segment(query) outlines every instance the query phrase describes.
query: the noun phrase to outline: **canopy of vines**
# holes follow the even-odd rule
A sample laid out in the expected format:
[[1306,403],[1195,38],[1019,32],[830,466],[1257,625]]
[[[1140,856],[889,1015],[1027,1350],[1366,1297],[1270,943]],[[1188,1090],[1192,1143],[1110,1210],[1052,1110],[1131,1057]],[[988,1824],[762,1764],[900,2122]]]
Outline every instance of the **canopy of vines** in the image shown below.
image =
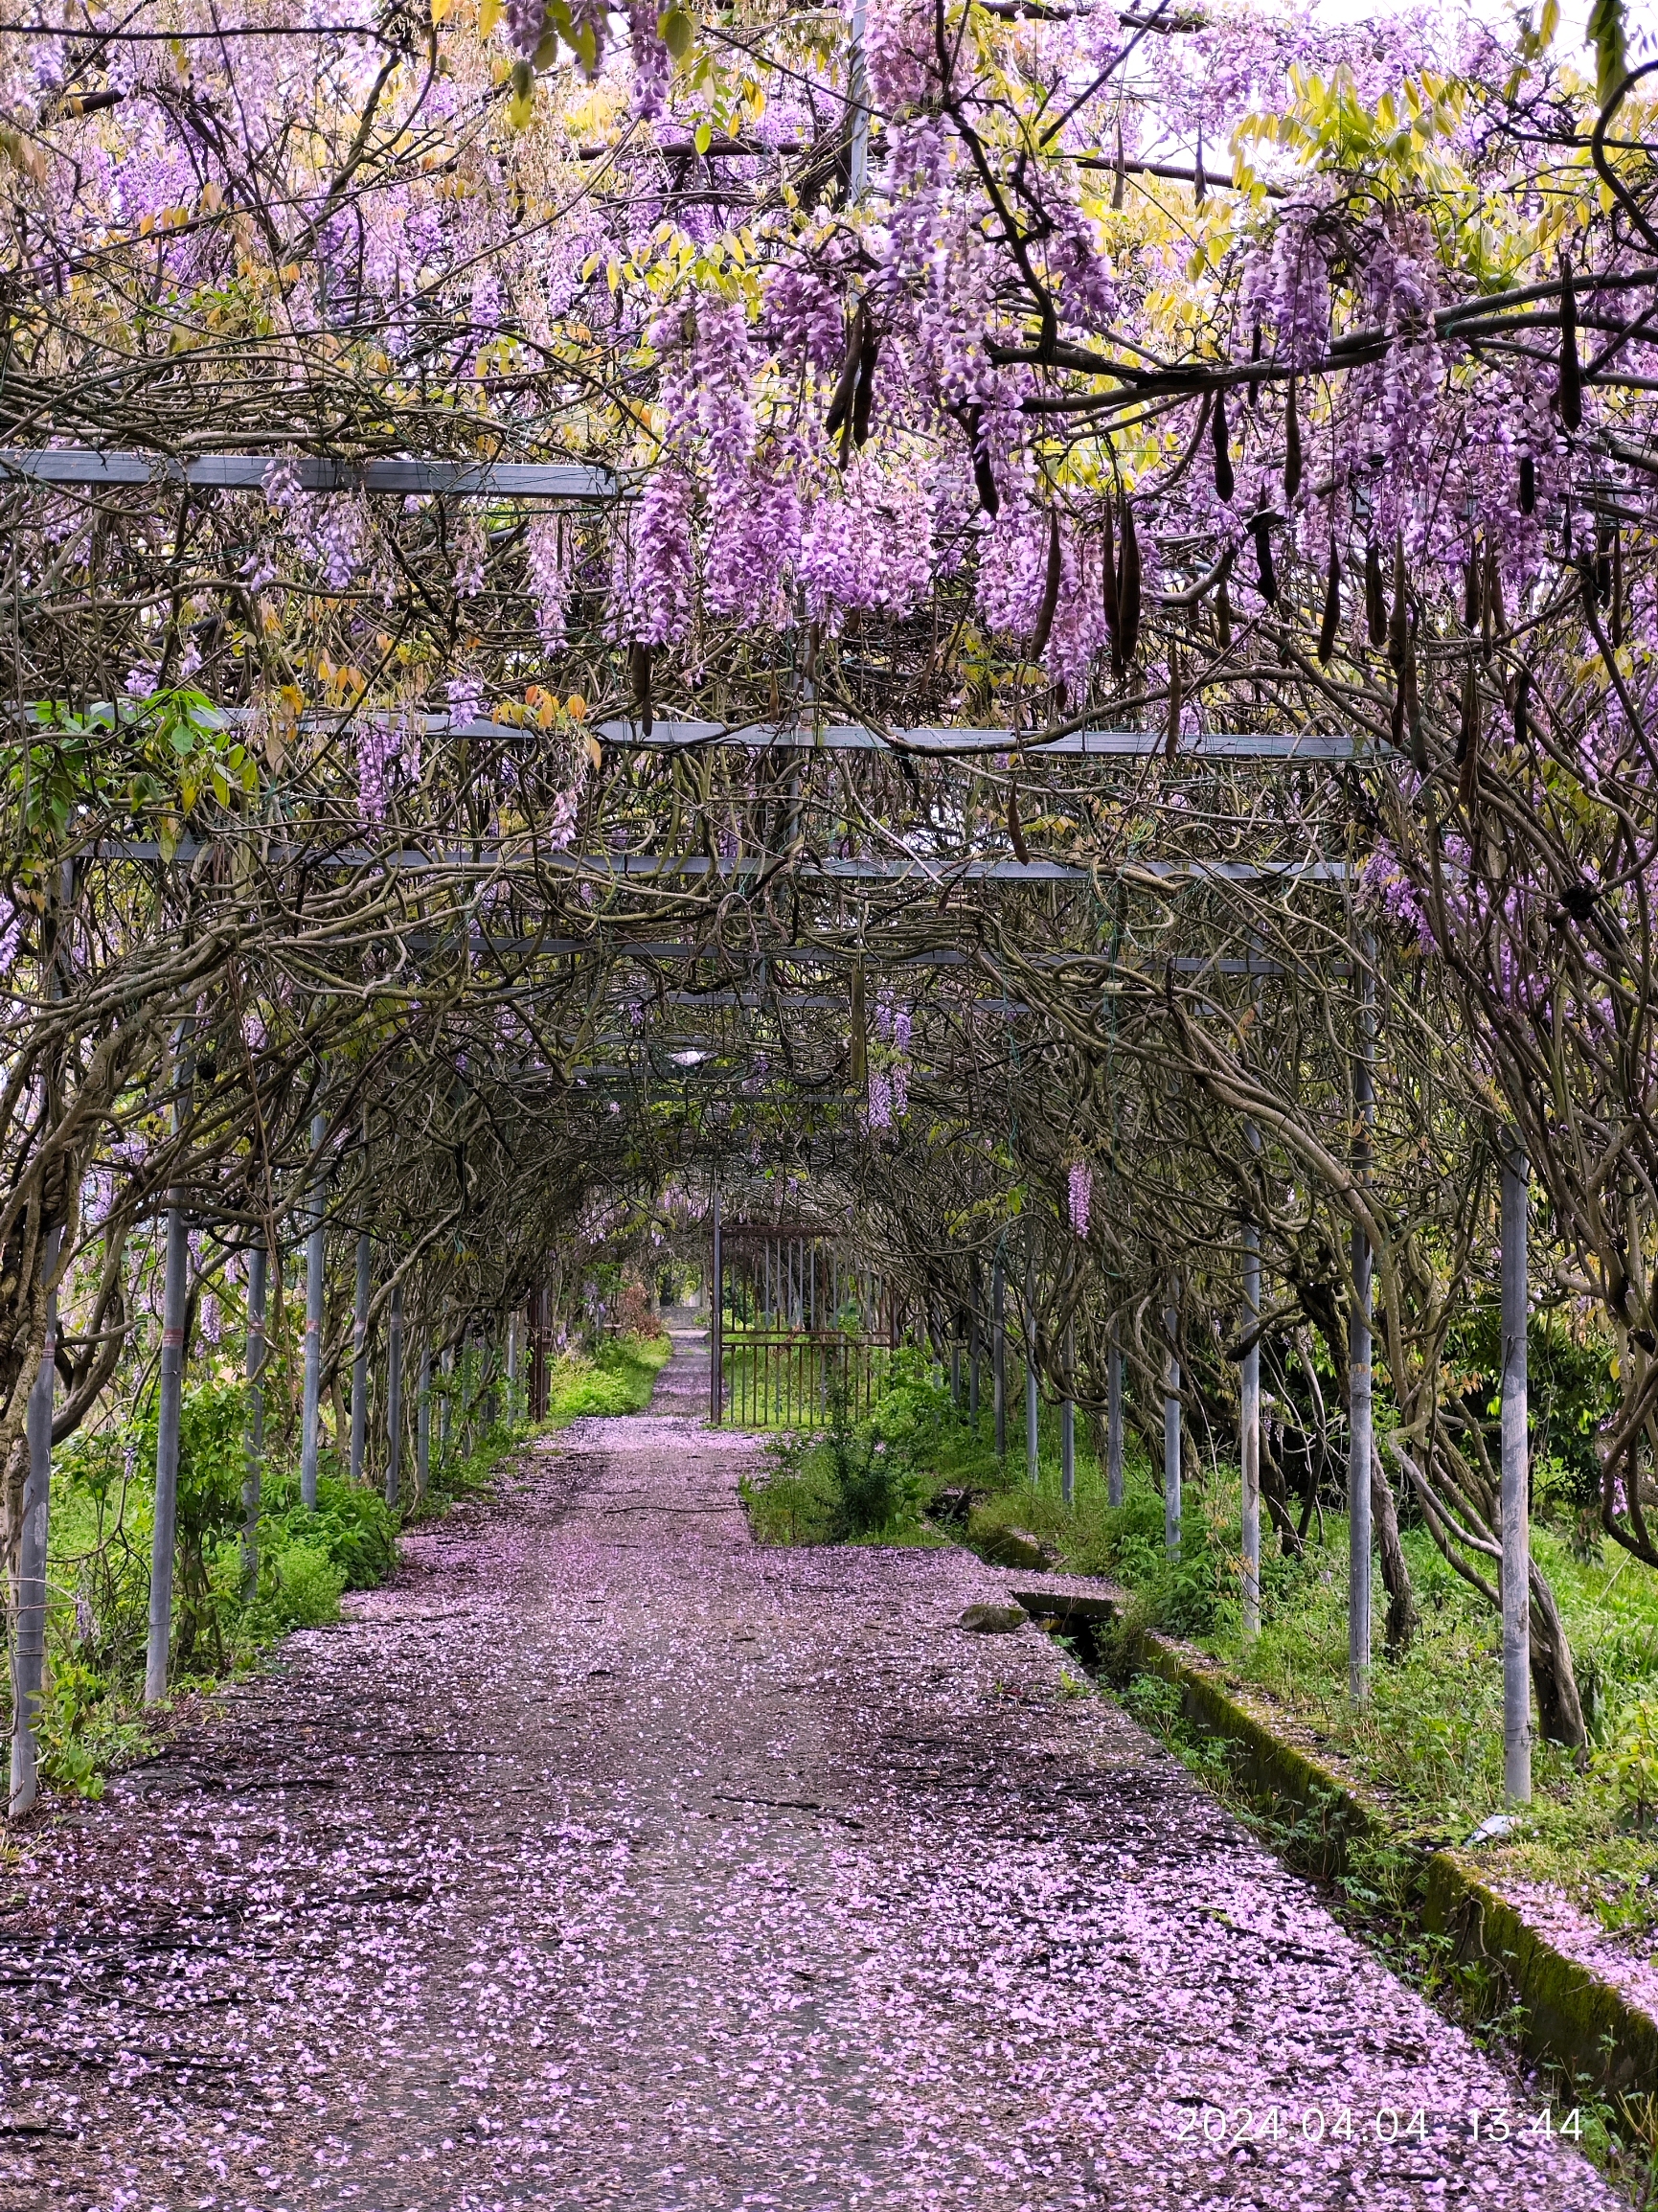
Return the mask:
[[[1412,1628],[1392,1498],[1408,1494],[1460,1570],[1494,1593],[1497,1478],[1445,1349],[1498,1278],[1498,1162],[1517,1139],[1538,1193],[1532,1297],[1613,1340],[1618,1401],[1594,1446],[1604,1532],[1658,1566],[1658,53],[1612,0],[1575,57],[1549,0],[1496,29],[1425,9],[1340,30],[1269,6],[891,0],[805,10],[529,0],[144,0],[120,11],[75,3],[0,28],[6,886],[0,916],[0,1436],[9,1589],[24,1515],[26,1411],[57,1295],[59,1441],[150,1371],[149,1246],[170,1197],[202,1231],[194,1295],[231,1251],[294,1246],[325,1189],[330,1255],[373,1231],[376,1285],[450,1342],[596,1242],[696,1220],[716,1183],[734,1211],[833,1224],[939,1311],[969,1305],[997,1255],[1031,1291],[1039,1362],[1074,1332],[1076,1397],[1102,1405],[1110,1342],[1158,1399],[1172,1280],[1189,1419],[1236,1425],[1244,1222],[1260,1236],[1264,1360],[1345,1364],[1358,1251],[1370,1253],[1388,1416],[1375,1486],[1393,1641]],[[1546,1725],[1581,1740],[1570,1653],[1534,1577],[1532,1663]],[[349,1353],[350,1297],[326,1306],[321,1387]],[[1283,1516],[1282,1445],[1266,1442],[1262,1492]]]

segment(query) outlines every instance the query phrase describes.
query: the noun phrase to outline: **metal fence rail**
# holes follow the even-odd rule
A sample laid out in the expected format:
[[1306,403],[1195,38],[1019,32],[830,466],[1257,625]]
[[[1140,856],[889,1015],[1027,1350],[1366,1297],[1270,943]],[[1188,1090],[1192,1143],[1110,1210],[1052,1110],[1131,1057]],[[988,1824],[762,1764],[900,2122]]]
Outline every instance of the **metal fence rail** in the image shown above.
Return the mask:
[[866,1417],[887,1378],[895,1356],[890,1343],[842,1331],[746,1330],[728,1326],[723,1341],[724,1419],[736,1427],[808,1429],[828,1426],[838,1405],[850,1421]]

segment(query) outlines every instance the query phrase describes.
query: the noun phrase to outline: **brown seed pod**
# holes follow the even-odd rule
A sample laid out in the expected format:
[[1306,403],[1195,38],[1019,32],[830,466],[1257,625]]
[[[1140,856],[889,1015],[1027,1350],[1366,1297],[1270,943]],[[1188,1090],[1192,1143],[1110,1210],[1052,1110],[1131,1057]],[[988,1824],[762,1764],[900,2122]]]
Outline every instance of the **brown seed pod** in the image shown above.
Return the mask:
[[1230,570],[1230,559],[1218,581],[1215,595],[1216,635],[1221,651],[1229,650],[1232,643],[1232,625],[1228,579]]
[[1270,527],[1267,515],[1263,513],[1253,518],[1250,526],[1254,537],[1258,570],[1258,586],[1262,598],[1268,605],[1276,605],[1278,599],[1278,587],[1271,545]]
[[1464,809],[1471,817],[1477,801],[1480,731],[1480,706],[1475,665],[1471,657],[1465,672],[1457,752],[1460,766],[1459,794]]
[[1007,821],[1010,838],[1015,858],[1021,866],[1029,865],[1030,856],[1024,836],[1019,813],[1016,791],[1011,783],[1009,787],[1007,803]]
[[1122,503],[1121,525],[1121,556],[1119,565],[1119,619],[1122,648],[1124,663],[1131,660],[1137,644],[1142,606],[1142,567],[1132,505],[1125,497]]
[[652,648],[647,642],[635,641],[630,649],[630,676],[635,707],[642,732],[647,737],[651,735],[653,725],[651,677]]
[[1470,631],[1478,627],[1480,623],[1481,590],[1480,565],[1477,546],[1471,545],[1468,557],[1465,566],[1465,587],[1464,627]]
[[1285,459],[1283,476],[1285,503],[1293,503],[1301,484],[1303,469],[1302,443],[1299,417],[1296,377],[1292,375],[1289,382],[1285,420]]
[[1535,510],[1535,466],[1533,457],[1528,453],[1522,457],[1519,464],[1518,480],[1518,495],[1520,511],[1529,516]]
[[1388,624],[1384,582],[1378,547],[1373,539],[1366,545],[1365,565],[1365,582],[1367,631],[1371,646],[1378,650],[1386,643]]
[[990,461],[982,445],[983,409],[974,405],[966,410],[965,419],[969,438],[976,487],[982,510],[993,520],[999,514],[1000,497]]
[[1394,572],[1394,597],[1387,633],[1387,650],[1390,662],[1397,672],[1403,669],[1407,652],[1407,606],[1402,531],[1396,538]]
[[851,417],[851,428],[853,443],[861,447],[870,436],[874,374],[879,354],[879,337],[867,323],[859,353],[858,371]]
[[1229,451],[1228,427],[1224,390],[1216,390],[1211,421],[1211,435],[1214,453],[1214,473],[1216,494],[1224,502],[1231,503],[1235,493],[1235,474]]
[[1409,732],[1413,764],[1420,773],[1426,774],[1429,766],[1422,725],[1414,640],[1407,642],[1400,684],[1405,721]]
[[1062,551],[1058,512],[1051,511],[1049,543],[1043,592],[1027,657],[1033,662],[1040,661],[1048,644],[1056,604],[1062,571]]
[[1165,752],[1167,760],[1172,762],[1176,756],[1179,742],[1182,704],[1182,673],[1178,644],[1171,640],[1170,648],[1169,670],[1170,683]]
[[1528,665],[1522,664],[1514,682],[1513,716],[1513,741],[1516,746],[1523,746],[1530,741],[1530,713],[1531,673]]
[[1465,665],[1460,702],[1458,736],[1455,752],[1455,760],[1459,765],[1464,763],[1471,745],[1477,741],[1479,722],[1479,703],[1474,661],[1470,658]]
[[849,328],[846,352],[825,424],[827,434],[831,438],[843,429],[852,410],[863,352],[866,322],[865,309],[861,302],[855,310]]
[[1326,666],[1331,657],[1340,623],[1341,605],[1340,581],[1341,565],[1336,542],[1332,534],[1329,545],[1326,594],[1316,654],[1321,666]]
[[1574,279],[1570,260],[1562,256],[1559,323],[1560,331],[1560,356],[1557,393],[1561,423],[1569,431],[1578,431],[1581,422],[1581,366],[1578,352],[1578,319]]

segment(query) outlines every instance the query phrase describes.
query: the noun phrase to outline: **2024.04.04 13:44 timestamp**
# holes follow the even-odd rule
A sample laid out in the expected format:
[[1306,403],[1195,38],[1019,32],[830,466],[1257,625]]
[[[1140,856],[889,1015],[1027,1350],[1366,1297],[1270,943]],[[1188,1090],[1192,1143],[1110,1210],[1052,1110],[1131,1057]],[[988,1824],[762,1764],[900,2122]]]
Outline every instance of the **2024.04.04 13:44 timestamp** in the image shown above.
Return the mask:
[[1431,2114],[1423,2108],[1378,2107],[1368,2111],[1349,2106],[1268,2105],[1256,2108],[1188,2107],[1175,2109],[1170,2131],[1177,2139],[1228,2145],[1296,2138],[1308,2143],[1367,2141],[1382,2143],[1456,2139],[1490,2143],[1512,2141],[1530,2144],[1556,2137],[1578,2143],[1582,2137],[1582,2119],[1578,2108],[1556,2115],[1551,2108],[1523,2112],[1505,2108],[1473,2108],[1459,2113]]

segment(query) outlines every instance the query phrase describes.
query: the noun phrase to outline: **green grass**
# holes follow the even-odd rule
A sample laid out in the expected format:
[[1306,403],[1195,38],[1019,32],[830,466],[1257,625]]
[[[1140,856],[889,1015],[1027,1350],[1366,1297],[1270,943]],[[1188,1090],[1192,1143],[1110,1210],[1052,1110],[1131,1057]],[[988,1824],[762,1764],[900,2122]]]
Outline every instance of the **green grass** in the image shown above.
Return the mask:
[[870,1416],[852,1421],[843,1405],[832,1404],[827,1429],[781,1437],[769,1447],[764,1471],[743,1480],[739,1490],[758,1541],[784,1545],[843,1541],[939,1547],[952,1539],[930,1516],[941,1491],[976,1485],[995,1473],[995,1454],[956,1418],[948,1394],[928,1360],[912,1347],[888,1355],[884,1385]]
[[632,1335],[603,1340],[592,1354],[578,1350],[564,1352],[553,1362],[549,1377],[547,1429],[561,1429],[583,1416],[615,1416],[641,1413],[648,1408],[658,1372],[672,1355],[671,1338]]

